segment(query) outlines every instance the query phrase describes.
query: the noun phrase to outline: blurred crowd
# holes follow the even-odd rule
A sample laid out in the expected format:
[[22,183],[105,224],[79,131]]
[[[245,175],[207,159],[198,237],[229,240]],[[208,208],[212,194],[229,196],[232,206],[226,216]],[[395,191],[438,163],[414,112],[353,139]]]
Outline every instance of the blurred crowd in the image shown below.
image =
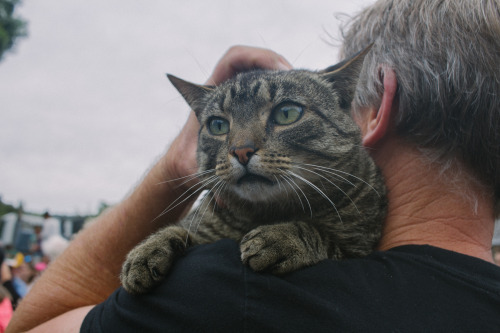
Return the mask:
[[496,264],[500,266],[500,219],[497,219],[495,223],[495,229],[493,238],[492,243],[492,250],[493,258]]
[[0,270],[0,333],[4,332],[12,316],[13,312],[31,288],[36,281],[46,269],[51,262],[67,247],[68,242],[65,238],[61,236],[59,224],[55,224],[48,213],[44,213],[44,225],[34,227],[34,234],[30,242],[29,251],[24,253],[12,248],[4,248],[0,247],[0,261],[1,265]]

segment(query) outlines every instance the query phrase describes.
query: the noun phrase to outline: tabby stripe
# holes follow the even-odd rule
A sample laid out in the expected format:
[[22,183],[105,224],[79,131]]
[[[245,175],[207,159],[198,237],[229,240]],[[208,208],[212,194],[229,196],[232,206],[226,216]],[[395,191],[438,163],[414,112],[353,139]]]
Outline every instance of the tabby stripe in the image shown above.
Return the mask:
[[196,236],[203,240],[204,241],[208,242],[212,242],[215,241],[213,235],[206,233],[202,228],[198,228],[198,229],[196,232]]
[[235,99],[237,93],[236,88],[234,85],[232,86],[231,86],[230,90],[230,94],[232,99]]
[[219,103],[218,103],[220,111],[221,110],[225,110],[225,108],[224,107],[227,94],[222,94],[222,95],[219,99]]
[[206,235],[208,237],[213,240],[216,239],[221,239],[226,237],[227,235],[217,227],[215,227],[210,223],[204,223],[202,228],[198,228],[198,229],[197,233]]
[[220,216],[221,220],[225,225],[242,234],[246,234],[247,232],[251,230],[251,228],[249,228],[247,223],[245,222],[240,221],[237,217],[230,212],[230,210],[225,210],[218,215]]
[[297,229],[297,235],[298,237],[305,247],[308,247],[308,242],[304,236],[308,231],[309,230],[304,230],[303,226],[300,223],[296,223],[295,225]]
[[275,82],[269,82],[269,88],[270,100],[273,101],[276,95],[277,89],[278,88]]
[[262,82],[261,81],[257,81],[257,82],[252,89],[252,95],[255,97],[257,97],[259,90],[262,84]]
[[294,142],[289,144],[292,148],[296,148],[296,149],[312,153],[314,155],[318,156],[323,159],[330,160],[332,161],[335,160],[335,157],[333,157],[320,151],[312,149],[302,143],[296,143]]
[[327,123],[331,125],[341,136],[345,137],[349,134],[336,124],[333,120],[318,109],[314,108],[311,108],[311,110],[319,116]]

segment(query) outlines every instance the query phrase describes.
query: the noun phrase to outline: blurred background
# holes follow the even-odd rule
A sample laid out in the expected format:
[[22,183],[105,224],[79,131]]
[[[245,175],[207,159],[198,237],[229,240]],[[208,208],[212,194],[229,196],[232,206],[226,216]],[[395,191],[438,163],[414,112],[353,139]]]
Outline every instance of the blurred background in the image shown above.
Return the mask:
[[194,82],[204,83],[217,61],[230,46],[240,44],[269,48],[285,56],[296,68],[322,69],[337,62],[339,41],[338,26],[343,18],[337,14],[354,14],[373,0],[244,1],[164,0],[108,0],[26,1],[16,4],[13,16],[26,22],[26,36],[16,40],[13,48],[4,53],[0,61],[0,193],[2,202],[39,215],[48,210],[53,215],[93,215],[101,208],[121,200],[159,155],[163,153],[184,123],[190,109],[164,76],[168,72]]

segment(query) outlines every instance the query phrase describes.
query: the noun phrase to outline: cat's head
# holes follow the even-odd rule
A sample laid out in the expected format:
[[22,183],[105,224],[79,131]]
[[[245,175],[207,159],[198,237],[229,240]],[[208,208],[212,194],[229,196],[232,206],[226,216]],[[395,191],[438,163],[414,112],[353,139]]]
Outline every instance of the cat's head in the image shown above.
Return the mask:
[[347,178],[343,172],[351,172],[355,158],[351,161],[349,155],[361,149],[361,140],[358,128],[350,117],[350,108],[359,74],[367,48],[355,56],[325,70],[316,72],[303,70],[277,71],[255,71],[242,73],[218,86],[204,86],[190,83],[170,75],[167,76],[196,114],[201,126],[199,134],[197,159],[200,172],[205,172],[200,178],[217,195],[224,197],[235,197],[252,202],[281,200],[284,194],[291,196],[318,195],[326,189],[327,193],[338,189],[327,183],[335,176],[337,181]]

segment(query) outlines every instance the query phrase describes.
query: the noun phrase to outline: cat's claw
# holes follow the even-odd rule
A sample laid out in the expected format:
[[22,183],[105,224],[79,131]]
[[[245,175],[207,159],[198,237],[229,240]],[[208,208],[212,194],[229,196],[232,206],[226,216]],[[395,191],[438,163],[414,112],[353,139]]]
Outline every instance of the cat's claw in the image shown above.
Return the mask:
[[255,271],[267,271],[278,275],[285,274],[298,269],[315,263],[325,258],[314,255],[295,234],[293,224],[283,224],[279,225],[275,225],[261,226],[247,233],[240,243],[241,257],[242,262],[250,267]]
[[153,235],[144,242],[137,246],[129,253],[123,266],[120,276],[121,282],[126,291],[132,294],[142,294],[149,291],[163,280],[167,274],[175,258],[183,253],[188,244],[186,244],[187,232],[185,229],[178,227],[169,227]]

